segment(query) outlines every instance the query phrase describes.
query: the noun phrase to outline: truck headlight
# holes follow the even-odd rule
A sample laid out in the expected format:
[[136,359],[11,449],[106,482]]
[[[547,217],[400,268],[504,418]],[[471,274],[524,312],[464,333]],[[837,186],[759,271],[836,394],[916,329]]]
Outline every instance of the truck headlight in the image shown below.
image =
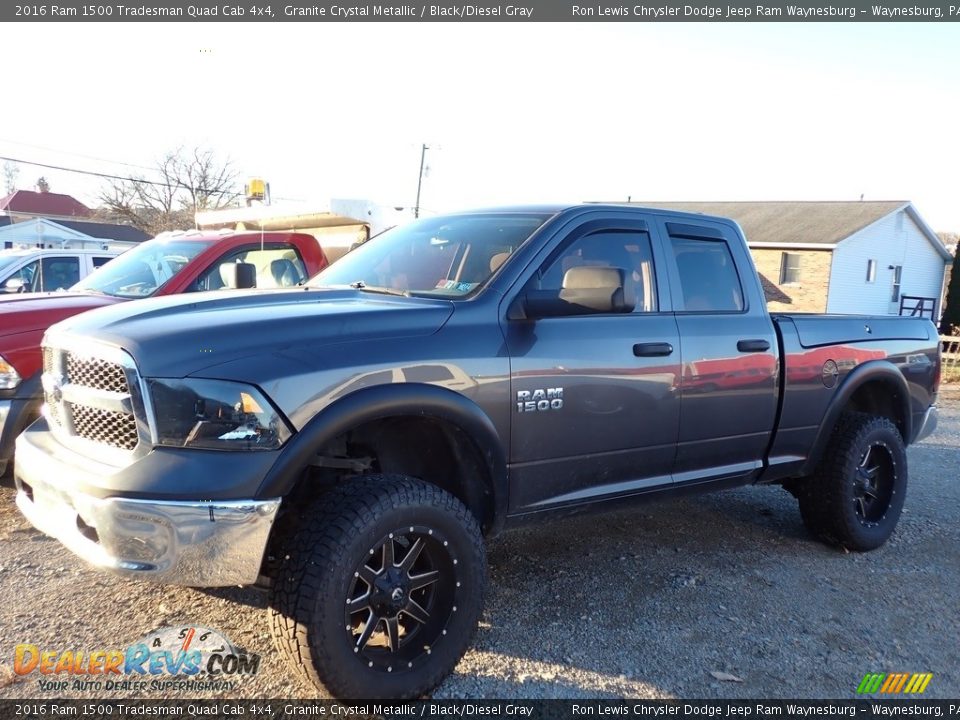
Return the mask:
[[21,378],[16,369],[0,355],[0,389],[5,390],[15,389],[21,382]]
[[153,403],[159,445],[222,450],[275,450],[282,446],[292,434],[290,427],[266,397],[256,387],[236,382],[187,378],[183,379],[148,379],[147,383]]

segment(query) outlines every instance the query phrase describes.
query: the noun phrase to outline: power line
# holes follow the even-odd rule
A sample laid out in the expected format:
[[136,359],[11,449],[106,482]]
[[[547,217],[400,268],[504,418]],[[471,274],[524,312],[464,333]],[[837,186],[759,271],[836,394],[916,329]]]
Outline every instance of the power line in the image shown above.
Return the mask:
[[[0,160],[7,161],[73,173],[94,176],[103,178],[170,188],[181,188],[193,190],[205,190],[205,188],[194,188],[182,182],[170,183],[110,174],[37,162],[31,161],[0,155]],[[294,201],[292,198],[277,197],[276,199],[281,200]],[[232,193],[238,196],[239,193]]]
[[177,187],[189,187],[181,183],[172,184],[164,182],[128,177],[72,168],[49,164],[36,162],[5,156],[0,156],[0,160],[8,161],[62,171],[94,176],[111,179],[161,186],[170,188]]
[[156,172],[156,168],[152,168],[131,163],[94,156],[38,145],[0,138],[0,142],[25,147],[42,150],[59,154],[72,156],[100,162],[131,167],[152,172]]

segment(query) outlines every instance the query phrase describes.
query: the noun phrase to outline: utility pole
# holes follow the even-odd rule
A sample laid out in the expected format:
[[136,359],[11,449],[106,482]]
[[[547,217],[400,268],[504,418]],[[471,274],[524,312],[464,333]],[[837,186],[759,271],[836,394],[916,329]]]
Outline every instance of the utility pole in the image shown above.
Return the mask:
[[422,144],[421,159],[418,179],[418,183],[415,207],[414,208],[414,214],[415,218],[419,218],[421,190],[425,164],[425,153],[429,148],[426,144]]

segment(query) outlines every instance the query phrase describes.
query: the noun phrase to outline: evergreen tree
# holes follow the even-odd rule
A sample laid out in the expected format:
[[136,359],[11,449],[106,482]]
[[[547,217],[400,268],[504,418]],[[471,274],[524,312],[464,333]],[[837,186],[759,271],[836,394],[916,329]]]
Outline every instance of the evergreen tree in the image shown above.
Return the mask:
[[955,250],[950,281],[948,287],[945,305],[941,320],[940,332],[945,335],[951,334],[956,330],[960,330],[960,244]]

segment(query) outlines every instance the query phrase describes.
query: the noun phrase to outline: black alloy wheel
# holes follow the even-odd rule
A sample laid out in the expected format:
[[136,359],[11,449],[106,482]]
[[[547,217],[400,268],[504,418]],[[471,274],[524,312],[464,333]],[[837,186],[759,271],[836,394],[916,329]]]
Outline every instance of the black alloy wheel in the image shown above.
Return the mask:
[[850,550],[865,551],[877,548],[884,544],[896,528],[905,500],[908,477],[906,450],[898,428],[889,418],[857,412],[845,412],[838,421],[821,461],[812,476],[791,482],[791,491],[798,497],[802,520],[810,531],[828,543],[840,545]]
[[452,555],[448,541],[427,527],[410,526],[388,533],[358,566],[347,594],[345,616],[347,632],[355,653],[359,653],[369,666],[390,672],[403,667],[412,668],[414,664],[429,655],[432,647],[446,632],[447,621],[457,609],[455,604],[458,559]]
[[858,518],[866,526],[874,526],[883,520],[891,503],[896,479],[896,465],[890,449],[885,443],[879,441],[866,448],[856,469],[853,493],[853,500]]
[[486,557],[478,520],[457,498],[434,485],[404,476],[383,474],[350,479],[320,495],[297,512],[300,527],[287,535],[273,554],[278,558],[271,585],[271,628],[275,643],[294,673],[338,698],[417,698],[432,690],[452,671],[472,641],[483,605],[486,581]]

